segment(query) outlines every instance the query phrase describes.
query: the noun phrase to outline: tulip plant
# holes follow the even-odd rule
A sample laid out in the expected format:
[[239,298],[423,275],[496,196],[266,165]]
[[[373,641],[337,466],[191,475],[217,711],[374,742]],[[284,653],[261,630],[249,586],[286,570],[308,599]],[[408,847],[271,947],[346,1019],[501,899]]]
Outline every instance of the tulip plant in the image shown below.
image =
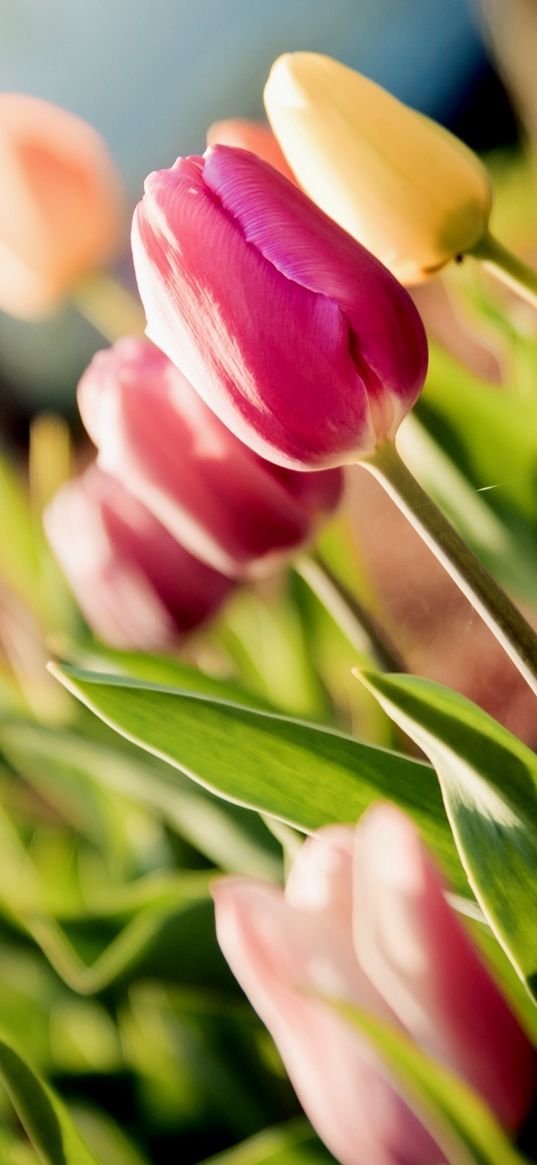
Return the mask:
[[[485,165],[458,139],[345,66],[314,53],[293,53],[275,62],[264,92],[270,126],[223,120],[208,130],[208,149],[150,174],[133,219],[132,250],[141,308],[107,268],[123,232],[121,185],[99,136],[70,114],[24,95],[0,95],[0,305],[28,321],[70,297],[110,342],[80,377],[77,406],[95,452],[77,449],[60,419],[37,418],[31,430],[27,487],[6,457],[0,464],[0,532],[10,552],[0,572],[0,788],[0,1160],[10,1165],[159,1165],[174,1160],[222,1165],[521,1165],[537,1158],[537,743],[536,368],[537,274],[491,233],[492,183]],[[458,307],[443,319],[457,357],[428,342],[431,303],[426,289],[443,277]],[[496,345],[504,354],[499,384],[464,365]]]

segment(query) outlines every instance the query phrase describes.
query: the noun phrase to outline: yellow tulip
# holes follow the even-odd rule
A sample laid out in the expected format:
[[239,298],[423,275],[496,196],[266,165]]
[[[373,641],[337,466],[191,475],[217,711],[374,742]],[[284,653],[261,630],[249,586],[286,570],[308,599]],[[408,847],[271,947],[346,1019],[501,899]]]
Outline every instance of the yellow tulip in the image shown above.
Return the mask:
[[274,63],[264,92],[268,118],[287,159],[304,191],[332,218],[372,252],[406,285],[422,282],[454,258],[470,250],[486,235],[492,198],[488,174],[476,155],[452,134],[423,115],[407,107],[375,83],[333,59],[316,53],[298,52],[282,56]]

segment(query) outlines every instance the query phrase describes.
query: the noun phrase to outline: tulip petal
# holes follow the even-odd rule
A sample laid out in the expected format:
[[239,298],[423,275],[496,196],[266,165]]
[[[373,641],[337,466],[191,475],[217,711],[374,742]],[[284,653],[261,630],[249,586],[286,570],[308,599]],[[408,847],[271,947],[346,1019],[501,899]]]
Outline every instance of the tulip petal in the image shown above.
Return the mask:
[[[404,385],[405,410],[413,404],[423,384],[427,363],[426,341],[416,309],[392,275],[367,251],[313,205],[301,191],[291,186],[269,166],[262,166],[245,150],[230,151],[217,146],[207,152],[203,178],[240,225],[246,238],[286,277],[315,292],[333,299],[343,310],[356,339],[352,349],[359,371],[372,370],[379,379],[380,386],[367,378],[368,391],[375,395],[387,389],[398,397]],[[405,341],[394,347],[394,337],[400,335]]]
[[137,500],[112,478],[93,467],[80,478],[65,485],[46,510],[45,523],[47,535],[88,622],[103,640],[117,647],[155,649],[169,646],[179,634],[191,630],[216,610],[231,589],[230,581],[190,556]]
[[355,909],[355,942],[357,957],[397,1015],[399,1020],[420,1046],[463,1077],[480,1093],[508,1128],[519,1125],[535,1087],[535,1058],[516,1020],[474,948],[462,924],[445,899],[442,881],[410,820],[393,806],[381,805],[368,811],[357,828],[354,861]]
[[252,246],[246,246],[243,232],[214,195],[208,196],[199,159],[180,160],[172,170],[151,175],[146,184],[146,197],[136,212],[133,229],[133,252],[140,290],[149,320],[148,333],[183,372],[225,424],[261,455],[295,469],[314,468],[355,460],[358,449],[372,450],[375,440],[370,422],[365,377],[359,375],[352,357],[348,322],[337,304],[284,277]]
[[286,901],[295,908],[334,915],[343,927],[350,931],[352,920],[352,869],[354,838],[354,828],[345,826],[328,826],[319,830],[312,836],[306,838],[293,862],[286,881],[285,894]]
[[159,350],[143,339],[125,339],[95,357],[79,383],[78,400],[83,421],[99,449],[100,468],[118,477],[192,554],[231,577],[260,572],[274,565],[275,560],[307,539],[317,518],[336,504],[342,485],[341,472],[334,469],[311,474],[300,474],[271,465],[238,440],[211,412],[178,369]]
[[319,923],[316,913],[294,909],[285,902],[280,891],[272,887],[240,879],[226,879],[214,886],[218,939],[227,960],[249,998],[274,1037],[297,1094],[316,1130],[342,1165],[438,1165],[442,1155],[403,1101],[398,1097],[374,1054],[331,1008],[306,994],[312,990],[342,996],[356,995],[356,962],[349,961],[337,927]]
[[490,184],[485,168],[474,153],[442,127],[403,104],[378,85],[338,61],[317,53],[299,52],[285,54],[274,63],[265,90],[265,105],[273,128],[300,184],[321,208],[372,251],[405,285],[422,281],[454,257],[472,247],[486,230],[491,204]]

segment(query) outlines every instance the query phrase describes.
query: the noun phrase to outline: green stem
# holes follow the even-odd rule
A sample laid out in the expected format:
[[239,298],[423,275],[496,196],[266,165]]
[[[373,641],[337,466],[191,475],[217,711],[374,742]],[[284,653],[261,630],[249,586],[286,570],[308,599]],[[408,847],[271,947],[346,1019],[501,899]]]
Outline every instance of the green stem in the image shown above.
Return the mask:
[[537,272],[523,261],[491,235],[487,233],[472,249],[469,253],[482,262],[485,267],[512,290],[537,309]]
[[397,672],[405,672],[407,669],[402,658],[376,619],[343,585],[323,562],[315,555],[301,557],[294,564],[294,569],[312,591],[354,648],[371,659],[382,671]]
[[120,282],[107,272],[101,272],[90,279],[78,285],[72,292],[72,299],[79,313],[107,340],[112,343],[124,336],[133,335],[142,335],[145,327],[144,313],[139,303],[123,286]]
[[418,483],[402,460],[393,442],[386,442],[368,459],[360,463],[378,480],[484,621],[537,696],[537,636],[523,616],[473,553],[428,495]]

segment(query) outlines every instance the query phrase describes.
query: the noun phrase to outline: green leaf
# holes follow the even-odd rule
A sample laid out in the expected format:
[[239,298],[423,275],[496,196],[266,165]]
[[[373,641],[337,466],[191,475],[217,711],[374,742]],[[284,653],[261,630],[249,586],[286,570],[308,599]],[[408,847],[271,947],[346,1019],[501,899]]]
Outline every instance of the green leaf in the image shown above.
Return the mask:
[[[151,954],[163,936],[173,928],[176,944],[176,958],[179,967],[182,960],[178,953],[195,915],[204,910],[210,910],[208,895],[210,872],[205,871],[169,873],[157,877],[140,879],[112,893],[109,905],[112,914],[126,919],[123,926],[89,964],[81,956],[66,930],[46,907],[41,879],[29,853],[24,847],[7,815],[0,809],[0,909],[8,919],[35,942],[58,974],[73,990],[83,994],[97,993],[119,979],[123,979]],[[94,918],[107,918],[108,911],[97,901],[93,911],[90,903],[80,919],[75,916],[75,922],[87,922],[91,928]]]
[[535,909],[537,890],[537,756],[491,717],[464,697],[439,684],[413,676],[389,676],[367,673],[360,677],[393,719],[428,755],[437,772],[456,843],[470,883],[486,917],[514,966],[533,994],[537,992],[537,913]]
[[445,1152],[450,1165],[523,1165],[524,1159],[515,1151],[495,1117],[483,1102],[465,1083],[415,1046],[407,1037],[384,1022],[351,1005],[339,1003],[333,1004],[341,1015],[360,1032],[373,1047],[394,1077],[406,1099]]
[[90,1146],[107,1165],[149,1165],[147,1158],[141,1155],[140,1150],[132,1144],[123,1131],[102,1109],[97,1109],[78,1100],[72,1110],[77,1123],[83,1132]]
[[187,779],[171,771],[168,765],[134,748],[110,733],[106,742],[24,721],[11,721],[0,725],[0,747],[14,769],[37,789],[39,795],[61,812],[66,799],[85,814],[86,830],[91,819],[91,804],[85,796],[86,789],[96,786],[109,792],[114,815],[117,811],[117,795],[142,806],[187,840],[218,867],[235,872],[272,879],[278,878],[281,867],[278,849],[260,820],[239,807],[218,801]]
[[0,1034],[0,1081],[4,1086],[31,1143],[44,1165],[99,1165],[98,1161],[83,1140],[68,1113],[49,1087],[4,1037]]
[[274,817],[307,833],[329,822],[353,822],[371,803],[380,797],[389,797],[407,810],[415,818],[455,884],[467,891],[467,886],[456,856],[436,780],[429,766],[387,750],[363,744],[343,734],[306,723],[190,693],[148,685],[118,677],[90,673],[65,667],[53,667],[53,673],[92,711],[123,736],[171,764],[220,797]]
[[203,1165],[327,1165],[334,1160],[319,1142],[309,1125],[303,1120],[295,1120],[284,1125],[265,1130],[244,1142],[208,1159]]
[[14,467],[0,449],[0,536],[2,545],[9,548],[9,553],[2,556],[2,577],[35,613],[41,614],[40,596],[36,581],[38,556],[35,525],[33,521],[28,497]]

